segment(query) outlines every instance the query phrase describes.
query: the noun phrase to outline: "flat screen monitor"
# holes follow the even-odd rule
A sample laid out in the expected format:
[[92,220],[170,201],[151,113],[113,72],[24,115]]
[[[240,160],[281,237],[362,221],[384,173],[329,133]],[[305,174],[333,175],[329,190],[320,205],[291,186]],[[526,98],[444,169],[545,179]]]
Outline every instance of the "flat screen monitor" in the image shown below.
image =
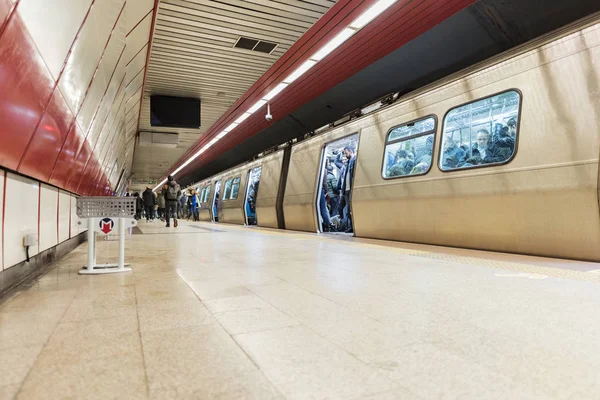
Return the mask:
[[151,126],[165,127],[200,128],[200,99],[154,95],[150,97],[151,119]]

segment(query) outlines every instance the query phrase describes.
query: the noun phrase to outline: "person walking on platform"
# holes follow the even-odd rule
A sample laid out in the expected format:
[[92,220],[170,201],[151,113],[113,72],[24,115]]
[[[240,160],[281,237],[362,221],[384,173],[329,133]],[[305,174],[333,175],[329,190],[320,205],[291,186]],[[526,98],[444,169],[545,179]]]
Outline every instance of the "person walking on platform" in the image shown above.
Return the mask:
[[154,219],[154,211],[155,199],[154,194],[148,186],[145,191],[144,191],[142,195],[144,208],[145,210],[146,221],[148,222]]
[[164,185],[162,190],[161,191],[158,195],[157,199],[158,207],[158,211],[159,217],[163,222],[165,219],[165,214],[166,202],[164,190],[166,190],[168,186]]
[[173,218],[174,222],[174,227],[178,227],[177,218],[177,205],[179,197],[181,194],[181,190],[179,185],[177,184],[172,175],[168,176],[167,188],[162,190],[165,197],[166,203],[166,227],[170,227],[170,218]]

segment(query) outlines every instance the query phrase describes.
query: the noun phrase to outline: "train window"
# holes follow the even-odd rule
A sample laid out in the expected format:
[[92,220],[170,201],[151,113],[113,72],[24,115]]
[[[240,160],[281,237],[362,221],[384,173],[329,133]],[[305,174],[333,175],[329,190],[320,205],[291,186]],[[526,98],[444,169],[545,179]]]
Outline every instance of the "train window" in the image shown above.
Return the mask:
[[224,191],[223,200],[227,200],[230,198],[232,182],[232,179],[228,179],[225,183]]
[[231,191],[229,199],[233,200],[236,199],[237,199],[240,185],[241,177],[237,177],[233,179],[233,181]]
[[385,179],[426,174],[430,169],[432,162],[432,157],[434,142],[434,138],[436,127],[436,119],[433,115],[425,118],[395,127],[389,132],[387,137],[382,170],[382,175]]
[[203,201],[203,200],[206,190],[205,186],[204,188],[202,188],[199,198],[199,202],[202,203]]
[[207,202],[208,201],[208,197],[210,193],[211,189],[211,185],[210,185],[205,188],[206,190],[203,200],[203,202]]
[[521,97],[519,92],[511,90],[470,103],[450,110],[445,117],[439,161],[440,170],[445,171],[502,164],[510,161],[513,157],[516,149]]

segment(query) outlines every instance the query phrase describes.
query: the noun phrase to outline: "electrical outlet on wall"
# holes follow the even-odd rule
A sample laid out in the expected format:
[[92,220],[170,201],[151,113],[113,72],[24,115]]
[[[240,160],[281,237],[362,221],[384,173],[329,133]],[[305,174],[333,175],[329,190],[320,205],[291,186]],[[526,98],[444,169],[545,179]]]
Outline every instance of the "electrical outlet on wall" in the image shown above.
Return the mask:
[[38,242],[38,235],[36,234],[26,234],[23,238],[23,245],[24,247],[29,246],[37,246]]

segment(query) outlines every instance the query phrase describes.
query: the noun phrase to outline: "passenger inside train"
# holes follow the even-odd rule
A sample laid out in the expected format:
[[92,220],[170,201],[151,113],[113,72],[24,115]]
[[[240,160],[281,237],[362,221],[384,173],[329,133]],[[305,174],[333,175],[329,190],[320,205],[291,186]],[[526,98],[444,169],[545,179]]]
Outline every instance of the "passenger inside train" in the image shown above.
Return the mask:
[[388,134],[384,159],[384,168],[382,174],[384,178],[391,178],[414,175],[424,174],[429,171],[431,165],[434,142],[434,137],[436,125],[436,119],[433,117],[428,117],[423,119],[405,124],[392,129]]
[[514,155],[516,144],[520,102],[520,94],[515,91],[509,91],[450,110],[447,115],[444,122],[444,130],[442,139],[443,147],[440,163],[440,168],[444,171],[494,164],[500,164],[509,161]]
[[221,181],[219,180],[215,182],[215,191],[212,204],[212,218],[213,222],[218,222],[218,209],[219,199],[220,193],[219,195],[221,183]]
[[358,134],[327,144],[324,153],[322,163],[324,169],[321,173],[320,188],[317,198],[317,211],[322,232],[353,233],[352,218],[350,204],[357,152]]
[[262,166],[259,166],[252,169],[249,174],[246,197],[245,207],[246,217],[246,221],[247,225],[257,225],[256,210],[256,201],[260,179]]

